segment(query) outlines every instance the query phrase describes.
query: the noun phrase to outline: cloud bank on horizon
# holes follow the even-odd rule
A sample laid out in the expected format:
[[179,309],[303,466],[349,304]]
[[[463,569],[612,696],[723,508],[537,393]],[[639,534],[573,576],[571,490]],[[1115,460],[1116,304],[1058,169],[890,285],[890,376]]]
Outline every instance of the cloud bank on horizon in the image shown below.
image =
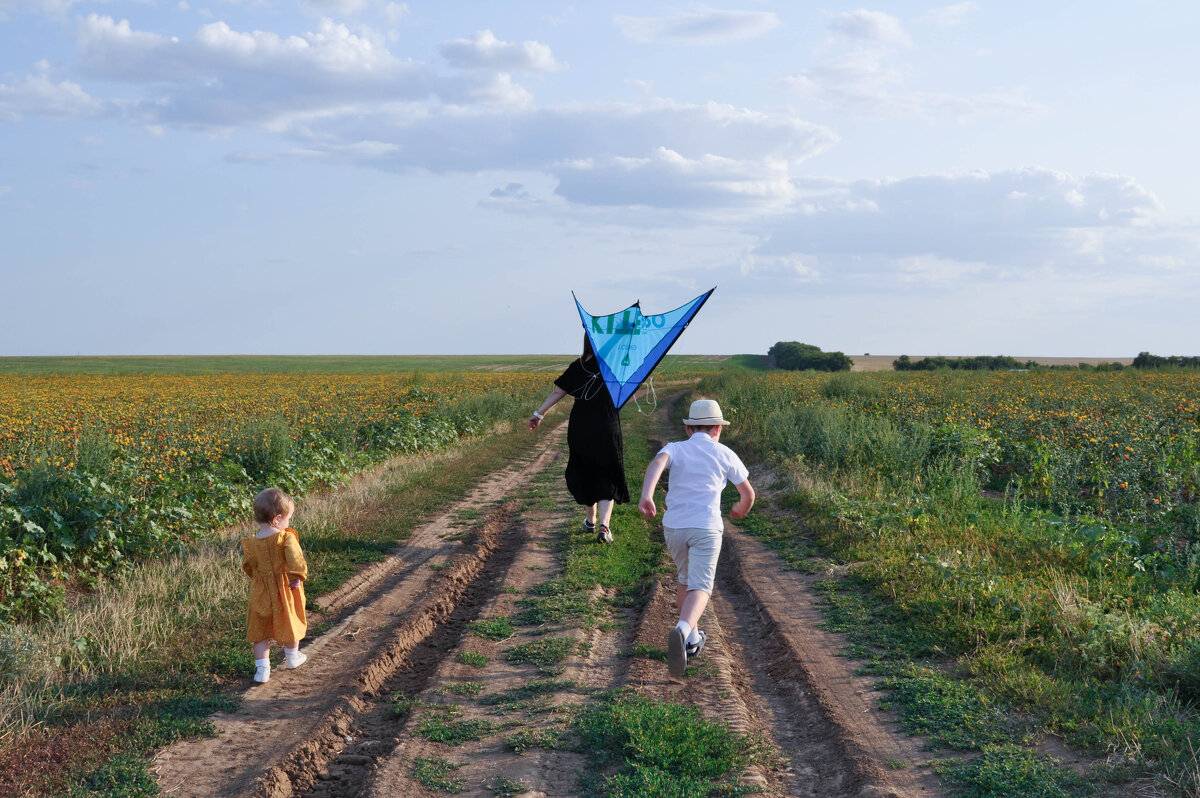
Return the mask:
[[[768,3],[749,9],[617,4],[583,10],[548,3],[515,9],[361,0],[264,0],[214,3],[75,0],[0,0],[0,29],[14,45],[0,54],[0,142],[16,157],[0,168],[0,277],[21,298],[0,345],[4,354],[279,352],[563,352],[575,346],[569,289],[597,308],[638,299],[663,308],[715,283],[720,288],[680,352],[764,351],[775,340],[805,340],[845,351],[1110,355],[1200,353],[1200,333],[1188,312],[1200,288],[1197,264],[1200,194],[1187,173],[1191,145],[1172,121],[1195,92],[1162,37],[1200,14],[1150,2],[1149,32],[1100,57],[1088,43],[1128,24],[1119,10],[1068,20],[1030,3],[891,4],[820,11]],[[1135,82],[1121,66],[1134,63],[1166,85]]]

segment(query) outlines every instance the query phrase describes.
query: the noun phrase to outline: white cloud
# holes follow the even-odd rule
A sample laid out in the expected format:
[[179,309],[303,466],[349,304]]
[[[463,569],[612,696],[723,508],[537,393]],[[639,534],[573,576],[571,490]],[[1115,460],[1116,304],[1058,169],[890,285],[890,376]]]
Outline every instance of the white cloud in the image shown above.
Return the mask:
[[420,169],[441,172],[499,169],[533,169],[577,175],[585,162],[598,172],[620,169],[686,175],[689,170],[711,173],[716,164],[741,162],[735,169],[752,170],[756,180],[777,167],[772,164],[795,165],[831,147],[838,139],[829,129],[788,116],[764,114],[717,104],[689,105],[663,102],[652,105],[603,104],[487,111],[452,108],[426,110],[419,114],[384,108],[350,117],[315,120],[305,128],[311,137],[309,146],[322,147],[328,141],[386,140],[398,146],[393,156],[384,162],[394,169]]
[[764,230],[763,254],[814,253],[846,259],[883,257],[908,268],[910,273],[944,279],[951,273],[942,262],[991,265],[992,270],[1069,269],[1110,269],[1109,264],[1127,261],[1125,251],[1135,241],[1152,237],[1148,222],[1162,210],[1157,198],[1130,177],[1094,173],[1081,178],[1043,168],[1029,167],[1001,172],[919,176],[900,180],[848,182],[798,204],[795,213],[772,221]]
[[833,56],[814,67],[784,78],[783,84],[798,94],[815,99],[844,113],[881,118],[895,117],[946,118],[965,123],[998,116],[1027,116],[1044,112],[1044,107],[1030,99],[1022,89],[999,90],[970,96],[962,96],[941,92],[906,90],[907,68],[895,62],[892,51],[879,48],[856,49]]
[[883,12],[859,9],[854,11],[840,13],[835,16],[829,26],[831,30],[848,38],[872,41],[895,46],[910,46],[912,43],[901,22],[895,17]]
[[9,85],[0,83],[0,121],[18,122],[25,113],[58,120],[82,117],[94,117],[104,114],[107,108],[103,102],[87,94],[78,84],[67,81],[55,83],[44,73],[27,76],[22,80]]
[[473,33],[470,39],[458,39],[442,43],[438,50],[451,66],[466,69],[483,69],[503,71],[554,71],[562,68],[561,64],[555,60],[550,47],[536,41],[526,41],[518,44],[501,41],[489,29]]
[[668,17],[640,17],[616,16],[614,22],[626,38],[636,43],[652,43],[659,42],[704,44],[723,43],[753,38],[764,34],[780,26],[781,22],[775,14],[770,12],[706,10],[701,12],[676,14]]
[[965,21],[968,16],[978,10],[979,4],[971,0],[967,0],[953,5],[932,9],[922,16],[939,27],[946,28],[958,27]]
[[352,113],[384,103],[428,103],[521,105],[529,101],[528,93],[504,74],[440,75],[429,65],[394,57],[383,38],[366,27],[355,33],[343,24],[322,18],[315,32],[286,36],[264,31],[241,32],[220,21],[201,26],[189,41],[131,29],[128,22],[93,14],[81,21],[76,36],[84,70],[92,76],[144,84],[155,96],[126,104],[128,114],[142,123],[211,126],[258,124],[281,127],[306,117]]
[[687,210],[719,208],[727,212],[741,208],[763,210],[772,207],[782,207],[794,196],[785,161],[743,161],[707,154],[695,159],[689,159],[670,149],[659,147],[648,157],[612,157],[560,165],[553,170],[560,180],[556,193],[572,202],[587,205],[643,206]]

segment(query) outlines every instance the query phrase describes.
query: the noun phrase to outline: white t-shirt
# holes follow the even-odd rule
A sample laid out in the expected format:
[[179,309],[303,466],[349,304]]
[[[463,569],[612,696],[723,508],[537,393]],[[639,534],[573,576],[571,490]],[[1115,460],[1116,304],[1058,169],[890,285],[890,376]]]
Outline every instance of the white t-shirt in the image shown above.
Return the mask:
[[663,522],[664,526],[678,529],[682,528],[723,529],[723,523],[720,508],[720,497],[727,481],[736,485],[747,479],[748,470],[737,455],[728,447],[714,440],[705,433],[696,431],[688,440],[669,443],[659,451],[668,455],[670,475]]

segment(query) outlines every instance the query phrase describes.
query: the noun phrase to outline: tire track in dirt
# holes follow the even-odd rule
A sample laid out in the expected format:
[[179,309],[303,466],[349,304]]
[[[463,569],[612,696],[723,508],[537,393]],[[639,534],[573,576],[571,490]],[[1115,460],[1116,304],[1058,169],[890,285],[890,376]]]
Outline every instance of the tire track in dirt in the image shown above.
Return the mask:
[[[317,774],[345,742],[346,732],[386,680],[406,663],[414,648],[450,618],[469,586],[497,550],[512,553],[520,542],[499,532],[516,507],[513,501],[490,514],[472,542],[461,544],[443,539],[453,530],[456,511],[492,505],[560,457],[566,425],[560,425],[546,435],[531,462],[503,470],[437,518],[422,527],[385,562],[368,569],[349,585],[317,600],[327,613],[347,612],[333,628],[305,647],[311,661],[295,672],[279,671],[268,683],[249,690],[238,712],[213,715],[216,737],[181,741],[158,754],[155,769],[160,787],[165,795],[203,798],[253,794],[275,796],[294,795],[293,778],[300,785]],[[447,570],[422,569],[423,564]],[[352,603],[364,603],[349,612]]]
[[938,776],[917,766],[927,758],[918,739],[903,735],[891,728],[879,706],[873,681],[855,674],[853,663],[838,654],[845,646],[844,639],[819,627],[824,619],[803,575],[785,570],[772,550],[726,523],[715,609],[728,625],[742,628],[738,637],[755,655],[743,657],[748,678],[741,689],[760,704],[775,740],[790,760],[792,795],[916,798],[943,794]]
[[[525,734],[556,734],[561,728],[559,713],[566,704],[580,700],[581,694],[597,689],[608,689],[624,682],[629,660],[619,654],[632,638],[632,623],[617,629],[566,627],[552,623],[537,627],[522,627],[507,640],[491,641],[478,637],[464,637],[455,652],[448,652],[424,692],[417,696],[419,707],[460,707],[462,719],[514,723]],[[430,793],[411,773],[413,760],[441,758],[462,764],[452,775],[463,782],[456,794],[477,798],[496,795],[497,782],[523,787],[525,796],[576,796],[578,774],[586,765],[586,757],[576,752],[535,746],[515,754],[505,740],[507,729],[499,729],[481,739],[451,746],[426,740],[417,731],[423,709],[416,709],[403,725],[395,750],[371,778],[369,787],[360,794],[369,798],[397,798]],[[518,610],[518,600],[537,584],[562,574],[555,543],[562,526],[579,522],[560,492],[556,509],[545,517],[528,519],[529,541],[518,553],[504,583],[480,614],[481,618],[510,617]],[[503,650],[548,636],[567,637],[582,643],[585,653],[577,653],[562,663],[562,674],[552,677],[530,664],[505,662]],[[488,699],[551,677],[571,686],[510,705],[489,705]],[[479,700],[456,700],[445,694],[455,686],[474,682],[483,686]],[[490,660],[483,671],[462,663],[450,654],[465,650],[483,654]],[[611,599],[610,593],[598,588],[591,595],[592,600]]]
[[[920,741],[892,730],[878,706],[872,681],[855,675],[853,662],[836,655],[845,645],[841,637],[818,628],[824,619],[802,574],[786,570],[772,551],[726,522],[714,593],[700,624],[707,634],[706,650],[689,665],[689,674],[679,680],[669,676],[664,662],[639,657],[630,668],[630,682],[643,694],[697,706],[707,716],[725,721],[733,730],[743,733],[758,731],[783,754],[784,762],[777,768],[751,767],[743,780],[768,795],[816,798],[930,798],[943,795],[939,777],[916,766],[925,760]],[[656,583],[637,635],[638,644],[665,652],[667,633],[676,623],[675,593],[678,582],[672,574]],[[681,395],[664,402],[664,417],[674,418]]]

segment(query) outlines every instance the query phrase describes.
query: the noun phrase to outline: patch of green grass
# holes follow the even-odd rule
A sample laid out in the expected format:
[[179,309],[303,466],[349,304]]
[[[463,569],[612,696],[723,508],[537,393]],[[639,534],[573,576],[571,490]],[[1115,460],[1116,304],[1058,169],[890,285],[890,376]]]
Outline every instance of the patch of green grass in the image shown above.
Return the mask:
[[418,698],[414,697],[410,697],[401,692],[396,692],[391,695],[389,699],[391,706],[391,714],[395,717],[405,717],[412,713],[413,709],[426,706],[425,702]]
[[450,567],[451,563],[447,562],[442,563],[432,563],[428,565],[428,569],[435,571],[441,571],[446,569]]
[[969,684],[954,680],[932,668],[907,665],[894,675],[885,678],[881,685],[891,693],[879,703],[883,709],[900,709],[904,729],[911,734],[923,734],[953,749],[968,751],[1011,741],[1018,731],[1008,715],[985,703],[978,690]]
[[953,789],[953,794],[962,798],[1069,798],[1080,793],[1085,786],[1082,780],[1048,758],[1039,756],[1024,747],[1009,745],[985,745],[980,755],[966,762],[949,761],[940,763],[934,767]]
[[745,768],[754,763],[771,764],[775,755],[761,737],[736,734],[726,724],[704,718],[696,708],[624,693],[608,695],[598,703],[583,707],[574,719],[573,728],[581,740],[581,747],[592,759],[595,770],[588,778],[598,784],[595,793],[604,796],[651,795],[671,798],[701,795],[736,795],[740,775]]
[[623,656],[632,657],[638,657],[665,662],[668,660],[668,654],[666,650],[657,648],[646,644],[638,643],[631,649],[622,653]]
[[501,726],[486,718],[461,719],[462,711],[460,707],[450,705],[443,711],[428,711],[419,718],[416,730],[417,734],[432,741],[452,745],[458,745],[464,742],[478,740],[497,732]]
[[554,729],[533,729],[523,728],[505,737],[505,747],[517,754],[521,754],[533,748],[538,748],[546,750],[553,750],[558,747],[562,731]]
[[493,794],[502,798],[513,798],[529,791],[528,787],[522,783],[506,776],[498,776],[489,781],[486,786]]
[[468,627],[468,633],[493,641],[500,641],[508,639],[514,635],[515,629],[510,619],[506,617],[499,617],[473,622]]
[[483,668],[488,664],[489,658],[485,655],[481,653],[472,651],[460,651],[455,658],[457,662],[478,668]]
[[461,696],[473,697],[479,695],[483,690],[483,684],[476,682],[458,682],[446,686],[442,688],[444,691]]
[[526,663],[542,666],[552,666],[566,659],[579,648],[579,641],[571,638],[561,637],[547,637],[507,649],[504,653],[505,660],[512,664]]
[[531,597],[520,599],[517,603],[518,609],[513,619],[518,625],[529,626],[548,624],[573,624],[586,625],[592,622],[598,617],[600,609],[586,592],[572,592],[542,597]]
[[428,789],[440,792],[455,793],[463,792],[466,782],[465,778],[451,776],[453,772],[465,766],[467,762],[455,763],[440,757],[423,758],[419,757],[413,760],[410,766],[410,775]]

